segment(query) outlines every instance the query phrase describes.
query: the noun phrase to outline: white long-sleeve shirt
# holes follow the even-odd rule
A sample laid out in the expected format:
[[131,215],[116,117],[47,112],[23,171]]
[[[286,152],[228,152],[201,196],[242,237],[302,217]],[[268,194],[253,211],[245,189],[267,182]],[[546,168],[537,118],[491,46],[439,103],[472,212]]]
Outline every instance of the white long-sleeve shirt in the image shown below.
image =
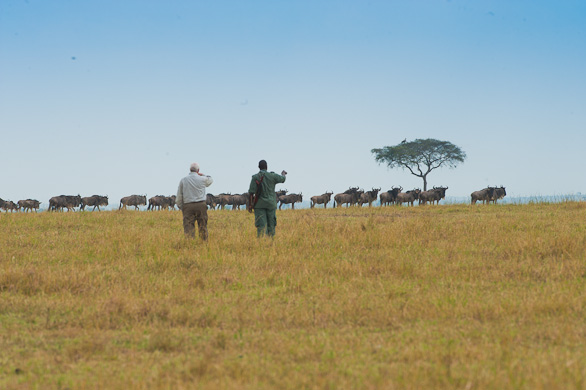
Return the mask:
[[176,204],[180,210],[186,203],[198,202],[206,200],[206,193],[205,188],[210,186],[213,182],[212,176],[201,176],[195,172],[190,172],[190,174],[182,179],[179,184],[176,200]]

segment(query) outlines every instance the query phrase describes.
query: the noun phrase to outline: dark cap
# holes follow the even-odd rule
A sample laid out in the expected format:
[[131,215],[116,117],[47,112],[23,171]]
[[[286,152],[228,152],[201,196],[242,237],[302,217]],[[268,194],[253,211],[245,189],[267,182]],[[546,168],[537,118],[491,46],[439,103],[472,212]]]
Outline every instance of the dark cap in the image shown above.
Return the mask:
[[264,160],[260,160],[258,165],[259,169],[264,170],[266,170],[268,166],[267,167],[267,162]]

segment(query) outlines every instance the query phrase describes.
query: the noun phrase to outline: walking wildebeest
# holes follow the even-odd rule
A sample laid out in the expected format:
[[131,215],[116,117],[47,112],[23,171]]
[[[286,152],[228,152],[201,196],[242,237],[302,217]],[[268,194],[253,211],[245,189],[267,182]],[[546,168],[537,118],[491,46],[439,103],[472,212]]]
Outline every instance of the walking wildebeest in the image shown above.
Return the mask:
[[49,199],[49,202],[48,211],[58,211],[63,209],[65,203],[65,199],[63,195],[59,196],[55,196]]
[[420,189],[413,189],[415,190],[410,190],[406,192],[401,192],[397,195],[396,204],[401,205],[403,204],[401,203],[408,203],[408,205],[414,206],[415,199],[416,200],[418,200],[420,192],[421,192]]
[[433,187],[433,190],[423,191],[419,194],[419,204],[425,205],[428,201],[434,204],[437,200],[437,205],[441,199],[445,199],[445,193],[448,187]]
[[100,210],[100,206],[108,206],[108,196],[92,195],[94,196],[86,197],[82,197],[81,200],[81,210],[85,210],[85,207],[89,206],[93,206],[92,212],[93,211],[97,208],[99,212]]
[[146,206],[147,204],[146,195],[132,195],[130,196],[124,197],[120,199],[120,203],[119,210],[123,208],[127,210],[127,206],[134,206],[137,211],[141,205]]
[[315,208],[313,207],[317,204],[324,204],[324,208],[327,208],[327,202],[328,204],[331,199],[332,194],[333,196],[333,192],[325,192],[327,193],[318,196],[314,196],[310,198],[311,204],[310,203],[310,208]]
[[215,209],[218,203],[218,199],[213,195],[209,193],[207,193],[206,196],[206,204],[209,208],[214,209]]
[[361,194],[365,192],[357,187],[351,187],[343,193],[337,194],[334,197],[334,207],[339,207],[343,204],[346,204],[348,207],[357,203],[361,195]]
[[240,206],[244,206],[246,207],[249,201],[249,193],[247,192],[245,193],[232,195],[231,199],[230,200],[230,204],[232,205],[232,209],[235,210],[237,209],[240,210]]
[[63,211],[63,208],[67,208],[67,212],[72,210],[75,211],[75,208],[81,206],[81,195],[74,196],[70,195],[61,195],[53,197],[49,200],[49,206],[48,211]]
[[232,195],[231,194],[221,193],[216,197],[217,199],[217,204],[220,209],[224,210],[225,206],[230,205],[231,203],[231,199]]
[[485,204],[488,204],[494,198],[494,194],[496,189],[495,187],[488,187],[481,190],[471,193],[471,204],[476,204],[477,201],[482,201],[484,205]]
[[284,189],[286,190],[280,190],[275,192],[275,193],[277,204],[279,203],[279,197],[287,194],[288,190]]
[[378,196],[378,192],[382,189],[381,188],[375,189],[374,187],[371,191],[367,191],[360,195],[360,199],[359,197],[358,202],[361,208],[364,203],[368,203],[370,208],[372,206],[372,202],[376,200]]
[[394,204],[396,202],[397,194],[401,192],[403,188],[401,187],[392,187],[392,189],[388,191],[384,192],[382,192],[379,196],[381,206],[386,205]]
[[11,212],[18,211],[19,207],[19,206],[12,201],[8,200],[5,201],[5,200],[0,199],[0,208],[6,211],[6,212],[11,211]]
[[502,199],[506,196],[506,191],[504,186],[500,186],[502,187],[495,187],[495,188],[491,201],[496,204],[497,202],[497,200]]
[[152,210],[159,209],[157,210],[166,209],[174,209],[175,205],[176,195],[168,196],[158,195],[150,198],[149,199],[147,210]]
[[168,197],[167,196],[168,204],[169,209],[173,210],[175,209],[176,201],[176,195],[172,195]]
[[32,213],[32,210],[38,211],[39,208],[41,203],[37,200],[29,199],[25,199],[27,200],[20,200],[17,202],[18,206],[18,209],[23,208],[24,212],[26,212],[30,210]]
[[285,204],[291,204],[293,210],[294,208],[294,204],[302,202],[302,195],[301,193],[299,194],[294,194],[280,195],[278,199],[280,203],[279,204],[279,210],[281,210],[282,205]]

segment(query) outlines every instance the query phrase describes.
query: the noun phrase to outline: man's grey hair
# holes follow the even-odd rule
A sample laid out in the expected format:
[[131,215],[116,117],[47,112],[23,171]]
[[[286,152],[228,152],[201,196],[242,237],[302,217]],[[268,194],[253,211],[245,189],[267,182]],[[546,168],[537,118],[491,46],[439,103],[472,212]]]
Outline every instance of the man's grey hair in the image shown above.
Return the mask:
[[198,172],[200,168],[200,167],[198,163],[192,163],[190,166],[190,171],[193,172]]

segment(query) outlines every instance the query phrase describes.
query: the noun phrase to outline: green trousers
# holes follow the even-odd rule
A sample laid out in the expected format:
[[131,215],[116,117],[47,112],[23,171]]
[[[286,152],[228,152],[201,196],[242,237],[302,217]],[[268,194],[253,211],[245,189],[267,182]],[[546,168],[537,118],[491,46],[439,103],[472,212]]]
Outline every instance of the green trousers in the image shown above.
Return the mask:
[[277,224],[276,213],[276,209],[254,208],[255,220],[255,225],[257,228],[257,237],[263,236],[266,234],[272,238],[275,234],[275,228]]

